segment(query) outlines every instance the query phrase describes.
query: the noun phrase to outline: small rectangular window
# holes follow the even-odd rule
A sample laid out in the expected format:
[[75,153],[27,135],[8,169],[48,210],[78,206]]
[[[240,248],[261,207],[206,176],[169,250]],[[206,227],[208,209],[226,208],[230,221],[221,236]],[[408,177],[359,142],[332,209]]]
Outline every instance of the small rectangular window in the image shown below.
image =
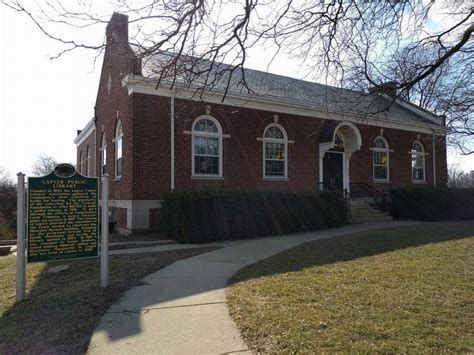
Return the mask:
[[265,177],[285,177],[285,147],[284,143],[265,142]]
[[373,170],[374,180],[387,180],[388,178],[388,153],[386,152],[378,151],[374,151],[373,154]]
[[194,139],[194,174],[201,175],[219,175],[219,139],[211,137],[203,137],[195,136]]

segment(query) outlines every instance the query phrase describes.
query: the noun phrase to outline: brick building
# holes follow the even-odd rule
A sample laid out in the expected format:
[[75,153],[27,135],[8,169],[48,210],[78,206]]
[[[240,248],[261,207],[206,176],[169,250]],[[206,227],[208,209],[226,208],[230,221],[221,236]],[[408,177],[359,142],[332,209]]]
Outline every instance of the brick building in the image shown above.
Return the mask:
[[369,189],[389,191],[391,187],[417,185],[446,186],[447,178],[445,128],[442,118],[404,101],[392,99],[393,93],[389,85],[366,94],[252,70],[245,71],[246,77],[254,92],[251,96],[241,87],[232,83],[223,102],[224,86],[222,82],[200,96],[195,94],[196,88],[158,86],[152,72],[134,53],[128,43],[128,17],[117,13],[112,16],[106,30],[107,43],[95,107],[95,116],[76,137],[78,171],[85,175],[99,175],[105,171],[110,177],[110,202],[113,219],[122,232],[157,228],[160,203],[163,194],[176,189],[221,188],[314,190],[335,187],[354,193]]

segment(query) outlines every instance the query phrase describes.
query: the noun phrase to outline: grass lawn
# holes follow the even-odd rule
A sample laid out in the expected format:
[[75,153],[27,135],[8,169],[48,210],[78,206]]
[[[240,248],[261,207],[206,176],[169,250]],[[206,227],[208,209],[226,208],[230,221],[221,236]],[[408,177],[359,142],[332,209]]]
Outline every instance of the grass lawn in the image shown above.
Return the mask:
[[252,350],[267,353],[375,352],[404,353],[474,352],[474,222],[436,223],[369,232],[307,243],[245,268],[235,275],[227,292],[231,314]]
[[[140,282],[143,277],[176,261],[216,249],[216,247],[209,247],[133,255],[111,256],[109,267],[109,286],[106,290],[99,287],[100,267],[99,258],[79,260],[31,264],[27,264],[27,288],[29,292],[26,300],[15,305],[15,258],[11,256],[0,258],[0,282],[1,286],[0,297],[0,354],[21,353],[66,353],[71,354],[84,353],[88,346],[92,332],[104,312],[119,299],[123,292]],[[71,269],[57,274],[46,274],[48,267],[67,263]]]

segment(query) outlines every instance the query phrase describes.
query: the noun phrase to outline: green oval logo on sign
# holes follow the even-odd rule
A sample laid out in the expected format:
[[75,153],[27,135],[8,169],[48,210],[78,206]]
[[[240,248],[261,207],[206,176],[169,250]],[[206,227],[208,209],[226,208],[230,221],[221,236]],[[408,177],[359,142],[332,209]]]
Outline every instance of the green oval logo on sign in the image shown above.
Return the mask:
[[59,164],[55,167],[54,172],[58,177],[67,178],[72,177],[75,173],[76,171],[74,167],[70,164],[64,163],[60,163],[62,164]]

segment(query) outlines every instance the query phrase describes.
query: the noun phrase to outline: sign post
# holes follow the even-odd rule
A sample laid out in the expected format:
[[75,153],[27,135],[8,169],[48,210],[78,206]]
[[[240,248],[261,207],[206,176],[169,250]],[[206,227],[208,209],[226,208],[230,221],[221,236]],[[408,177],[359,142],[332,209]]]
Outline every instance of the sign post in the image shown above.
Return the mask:
[[16,271],[16,301],[20,302],[25,299],[26,279],[25,250],[25,206],[24,202],[25,198],[25,188],[24,181],[25,175],[21,172],[17,174],[18,179],[17,190],[17,248]]
[[108,276],[109,272],[108,255],[109,233],[108,208],[108,191],[109,187],[108,182],[109,177],[108,174],[104,174],[102,178],[102,202],[101,225],[101,287],[106,288],[108,285]]

